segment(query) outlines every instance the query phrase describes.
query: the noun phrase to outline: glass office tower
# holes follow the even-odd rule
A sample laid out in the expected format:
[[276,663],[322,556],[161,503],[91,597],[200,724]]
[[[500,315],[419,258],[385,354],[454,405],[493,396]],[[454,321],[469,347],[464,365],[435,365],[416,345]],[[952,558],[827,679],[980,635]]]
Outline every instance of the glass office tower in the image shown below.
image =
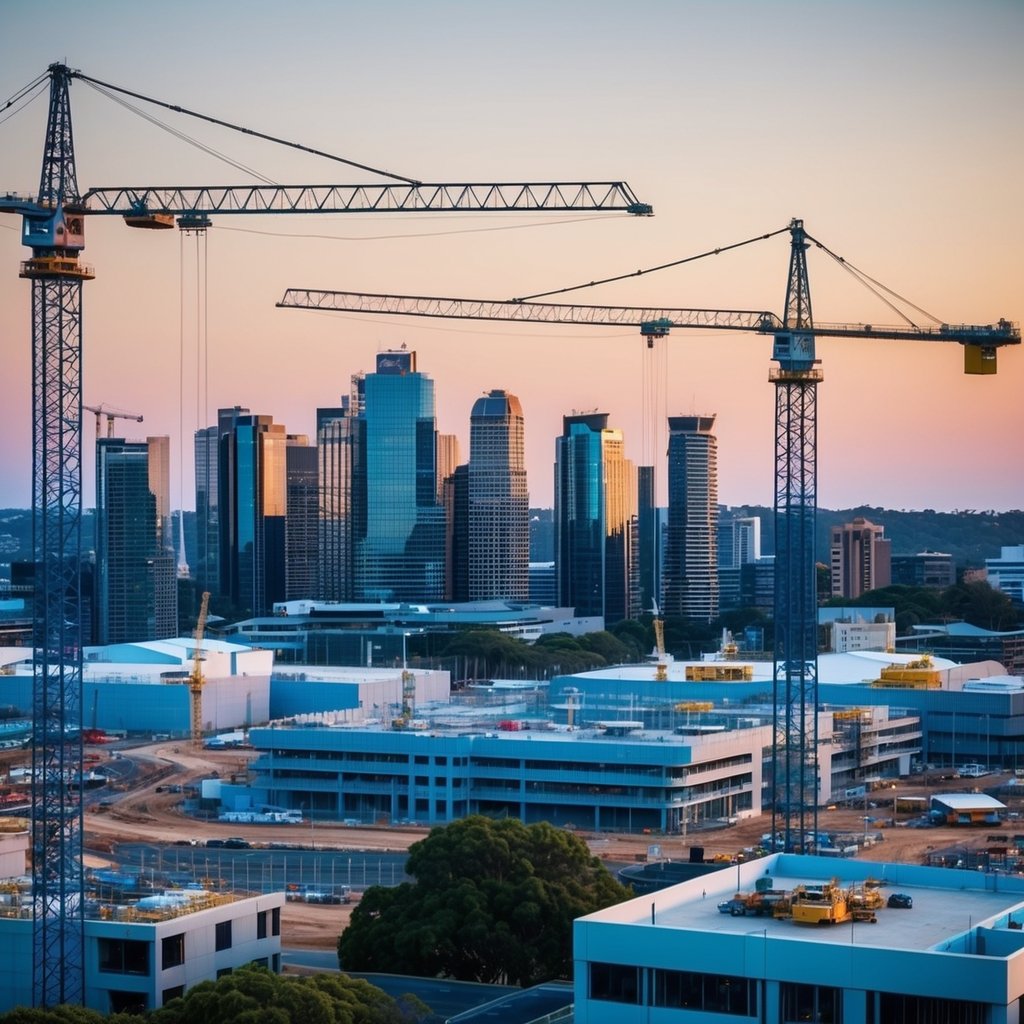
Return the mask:
[[555,528],[557,604],[575,607],[578,616],[604,616],[607,625],[638,614],[639,591],[636,554],[637,533],[636,524],[637,479],[634,465],[624,457],[623,432],[607,427],[608,414],[592,413],[563,417],[563,433],[556,441],[555,478]]
[[[100,438],[97,442],[96,469],[96,641],[102,644],[132,642],[167,638],[177,635],[177,596],[174,554],[163,546],[164,535],[158,509],[158,498],[151,487],[150,445],[146,442],[130,442],[117,438]],[[157,463],[166,451],[165,439],[156,438]]]
[[275,601],[284,601],[286,593],[287,436],[283,425],[274,423],[271,416],[240,415],[219,439],[219,508],[220,586],[222,594],[232,605],[232,614],[256,616],[269,614]]
[[719,617],[719,589],[717,569],[718,498],[717,491],[717,439],[713,432],[715,415],[669,417],[668,472],[668,521],[664,573],[664,613],[706,623]]
[[470,458],[468,465],[468,507],[467,512],[468,542],[468,599],[472,601],[498,599],[529,600],[529,521],[524,439],[524,419],[519,398],[502,390],[492,390],[487,396],[476,399],[471,414]]
[[437,497],[435,400],[433,381],[416,370],[415,352],[404,350],[377,353],[376,372],[365,377],[364,465],[353,468],[353,490],[365,494],[365,518],[362,537],[354,537],[355,601],[420,601],[443,600],[445,582],[445,513]]

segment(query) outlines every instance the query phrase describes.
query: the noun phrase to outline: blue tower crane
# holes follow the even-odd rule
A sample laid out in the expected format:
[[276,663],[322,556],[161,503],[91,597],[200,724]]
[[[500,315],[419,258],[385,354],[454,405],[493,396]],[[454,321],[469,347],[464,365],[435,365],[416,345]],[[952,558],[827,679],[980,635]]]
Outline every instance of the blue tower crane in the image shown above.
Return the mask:
[[[82,765],[81,648],[81,562],[82,283],[95,275],[81,260],[86,215],[120,215],[130,227],[173,228],[176,215],[183,230],[204,230],[213,215],[236,214],[606,211],[650,216],[652,207],[639,201],[626,182],[424,183],[246,129],[93,79],[58,62],[48,67],[50,102],[38,196],[0,195],[0,212],[23,215],[22,241],[33,253],[21,266],[21,276],[32,282],[33,539],[36,565],[34,627],[32,842],[33,919],[33,993],[36,1006],[83,1002],[84,993],[84,880],[82,864],[82,809],[65,784]],[[74,78],[271,142],[289,146],[393,179],[385,184],[267,186],[188,186],[97,189],[81,194],[77,182],[69,87]]]
[[808,832],[817,834],[818,776],[817,743],[817,624],[815,538],[817,471],[817,385],[823,379],[814,343],[821,336],[952,342],[964,346],[966,373],[995,373],[997,348],[1021,342],[1019,326],[1003,319],[992,325],[960,325],[879,327],[865,324],[813,324],[806,258],[810,239],[801,220],[795,219],[787,227],[759,238],[788,231],[791,237],[789,272],[783,318],[769,311],[607,306],[534,302],[526,298],[504,301],[289,288],[277,306],[309,309],[463,319],[607,326],[637,325],[649,344],[678,327],[742,331],[773,335],[773,361],[768,377],[775,386],[775,479],[774,510],[776,541],[773,670],[772,832],[782,834],[786,851],[804,848]]

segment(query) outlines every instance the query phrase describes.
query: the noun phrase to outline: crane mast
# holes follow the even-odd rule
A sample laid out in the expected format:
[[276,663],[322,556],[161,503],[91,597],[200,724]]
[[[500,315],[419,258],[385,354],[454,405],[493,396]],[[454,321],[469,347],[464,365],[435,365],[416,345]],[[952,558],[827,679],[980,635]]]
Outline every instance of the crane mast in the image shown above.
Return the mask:
[[[93,278],[93,270],[80,261],[86,214],[120,215],[130,227],[173,227],[175,214],[183,230],[208,227],[210,214],[335,213],[604,211],[651,215],[651,205],[640,202],[625,182],[425,183],[377,171],[398,181],[382,185],[222,186],[97,189],[81,195],[77,182],[69,89],[71,79],[94,80],[57,62],[49,66],[50,100],[38,197],[0,195],[0,212],[23,216],[22,241],[32,249],[19,274],[32,285],[33,544],[37,568],[34,626],[32,857],[33,883],[33,1000],[39,1007],[82,1002],[84,994],[84,881],[82,865],[82,808],[65,786],[66,777],[81,768],[81,436],[82,283]],[[281,140],[206,117],[210,121],[277,143]],[[175,106],[179,113],[202,116]]]
[[883,326],[864,324],[814,324],[806,259],[809,239],[801,219],[793,219],[788,228],[791,238],[789,269],[783,318],[769,311],[655,307],[631,307],[352,292],[295,288],[287,289],[278,307],[462,319],[609,326],[637,325],[649,344],[678,327],[773,334],[773,361],[768,377],[775,387],[775,453],[774,519],[776,539],[773,670],[773,742],[770,784],[773,834],[782,834],[786,851],[805,848],[808,834],[817,834],[818,779],[817,693],[818,689],[815,530],[817,498],[817,386],[823,378],[815,350],[816,336],[961,343],[966,373],[995,373],[997,348],[1021,343],[1019,326],[1003,318],[991,325]]
[[78,259],[84,240],[75,164],[67,68],[52,64],[48,121],[38,201],[25,216],[24,242],[32,247],[32,257],[22,263],[20,276],[31,280],[33,352],[33,540],[36,563],[34,625],[32,836],[33,929],[33,991],[37,1006],[81,1002],[84,992],[84,883],[81,854],[83,817],[81,804],[69,798],[67,781],[82,766],[81,645],[81,287],[94,274]]
[[202,665],[203,655],[203,646],[210,596],[210,592],[203,592],[194,638],[193,664],[189,679],[190,697],[190,722],[191,740],[194,747],[200,747],[202,738],[202,692],[205,681]]

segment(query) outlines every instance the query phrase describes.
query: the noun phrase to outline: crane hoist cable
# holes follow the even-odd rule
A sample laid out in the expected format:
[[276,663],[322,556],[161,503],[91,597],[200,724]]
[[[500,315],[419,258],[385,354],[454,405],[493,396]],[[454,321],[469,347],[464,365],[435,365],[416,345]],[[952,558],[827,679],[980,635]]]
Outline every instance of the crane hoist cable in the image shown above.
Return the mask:
[[248,166],[234,159],[148,113],[124,99],[112,94],[110,91],[91,82],[85,82],[96,91],[153,125],[163,130],[178,140],[186,143],[238,170],[251,175],[266,184],[275,185],[279,183]]
[[298,143],[286,140],[261,132],[234,124],[181,106],[168,103],[88,76],[79,71],[71,71],[71,77],[93,85],[102,87],[163,108],[208,122],[247,135],[304,152],[398,181],[413,185],[423,184],[419,180],[358,162]]
[[605,278],[515,298],[509,301],[518,302],[525,302],[537,299],[637,277],[678,266],[735,249],[782,234],[789,232],[789,226],[771,232],[670,262]]
[[918,327],[919,325],[915,323],[898,308],[884,297],[880,291],[884,291],[907,306],[915,310],[936,323],[942,323],[941,318],[937,317],[897,292],[872,277],[830,249],[812,236],[806,235],[807,239],[855,277],[865,288],[871,292],[911,326]]

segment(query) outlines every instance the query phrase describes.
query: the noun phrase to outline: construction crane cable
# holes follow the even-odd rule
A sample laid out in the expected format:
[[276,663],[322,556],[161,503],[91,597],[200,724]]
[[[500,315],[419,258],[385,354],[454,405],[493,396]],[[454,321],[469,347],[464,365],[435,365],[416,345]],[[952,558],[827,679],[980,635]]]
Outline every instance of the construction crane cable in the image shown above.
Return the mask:
[[85,82],[112,90],[137,99],[247,135],[304,152],[411,185],[422,185],[419,180],[380,169],[298,143],[285,140],[176,105],[172,104],[92,78],[79,71],[72,71],[71,76]]
[[35,88],[41,85],[49,85],[49,72],[44,72],[14,94],[0,106],[0,110],[4,110],[16,103]]
[[97,92],[181,141],[243,172],[251,175],[267,185],[279,185],[280,183],[271,179],[252,168],[234,159],[159,119],[127,101],[92,83],[86,82]]
[[610,277],[516,298],[509,301],[516,302],[525,302],[582,289],[633,278],[675,267],[707,257],[713,256],[791,231],[789,227],[783,228],[739,242],[717,248],[671,262]]
[[[807,235],[805,237],[859,279],[863,285],[884,301],[887,301],[866,283],[868,282],[936,323],[943,323],[942,319],[929,312],[874,278],[831,250],[813,236]],[[914,327],[919,327],[896,308],[887,302],[890,307],[909,324]]]
[[[271,237],[300,238],[348,242],[361,242],[379,240],[394,240],[437,237],[452,235],[530,229],[567,224],[577,224],[588,221],[616,219],[616,215],[603,214],[599,217],[579,217],[505,225],[496,225],[480,228],[463,228],[431,232],[414,232],[359,236],[343,236],[301,232],[274,232],[257,229],[228,226],[218,226],[221,231],[232,231]],[[434,215],[427,219],[436,222],[438,216]],[[464,214],[454,214],[460,217]],[[633,216],[625,214],[621,216]]]
[[[21,105],[12,110],[4,116],[0,118],[0,125],[5,123],[30,105],[42,95],[48,91],[48,84],[45,79],[38,86],[35,93],[23,101]],[[11,107],[26,95],[25,90],[21,94],[7,101],[0,110],[6,110]]]

